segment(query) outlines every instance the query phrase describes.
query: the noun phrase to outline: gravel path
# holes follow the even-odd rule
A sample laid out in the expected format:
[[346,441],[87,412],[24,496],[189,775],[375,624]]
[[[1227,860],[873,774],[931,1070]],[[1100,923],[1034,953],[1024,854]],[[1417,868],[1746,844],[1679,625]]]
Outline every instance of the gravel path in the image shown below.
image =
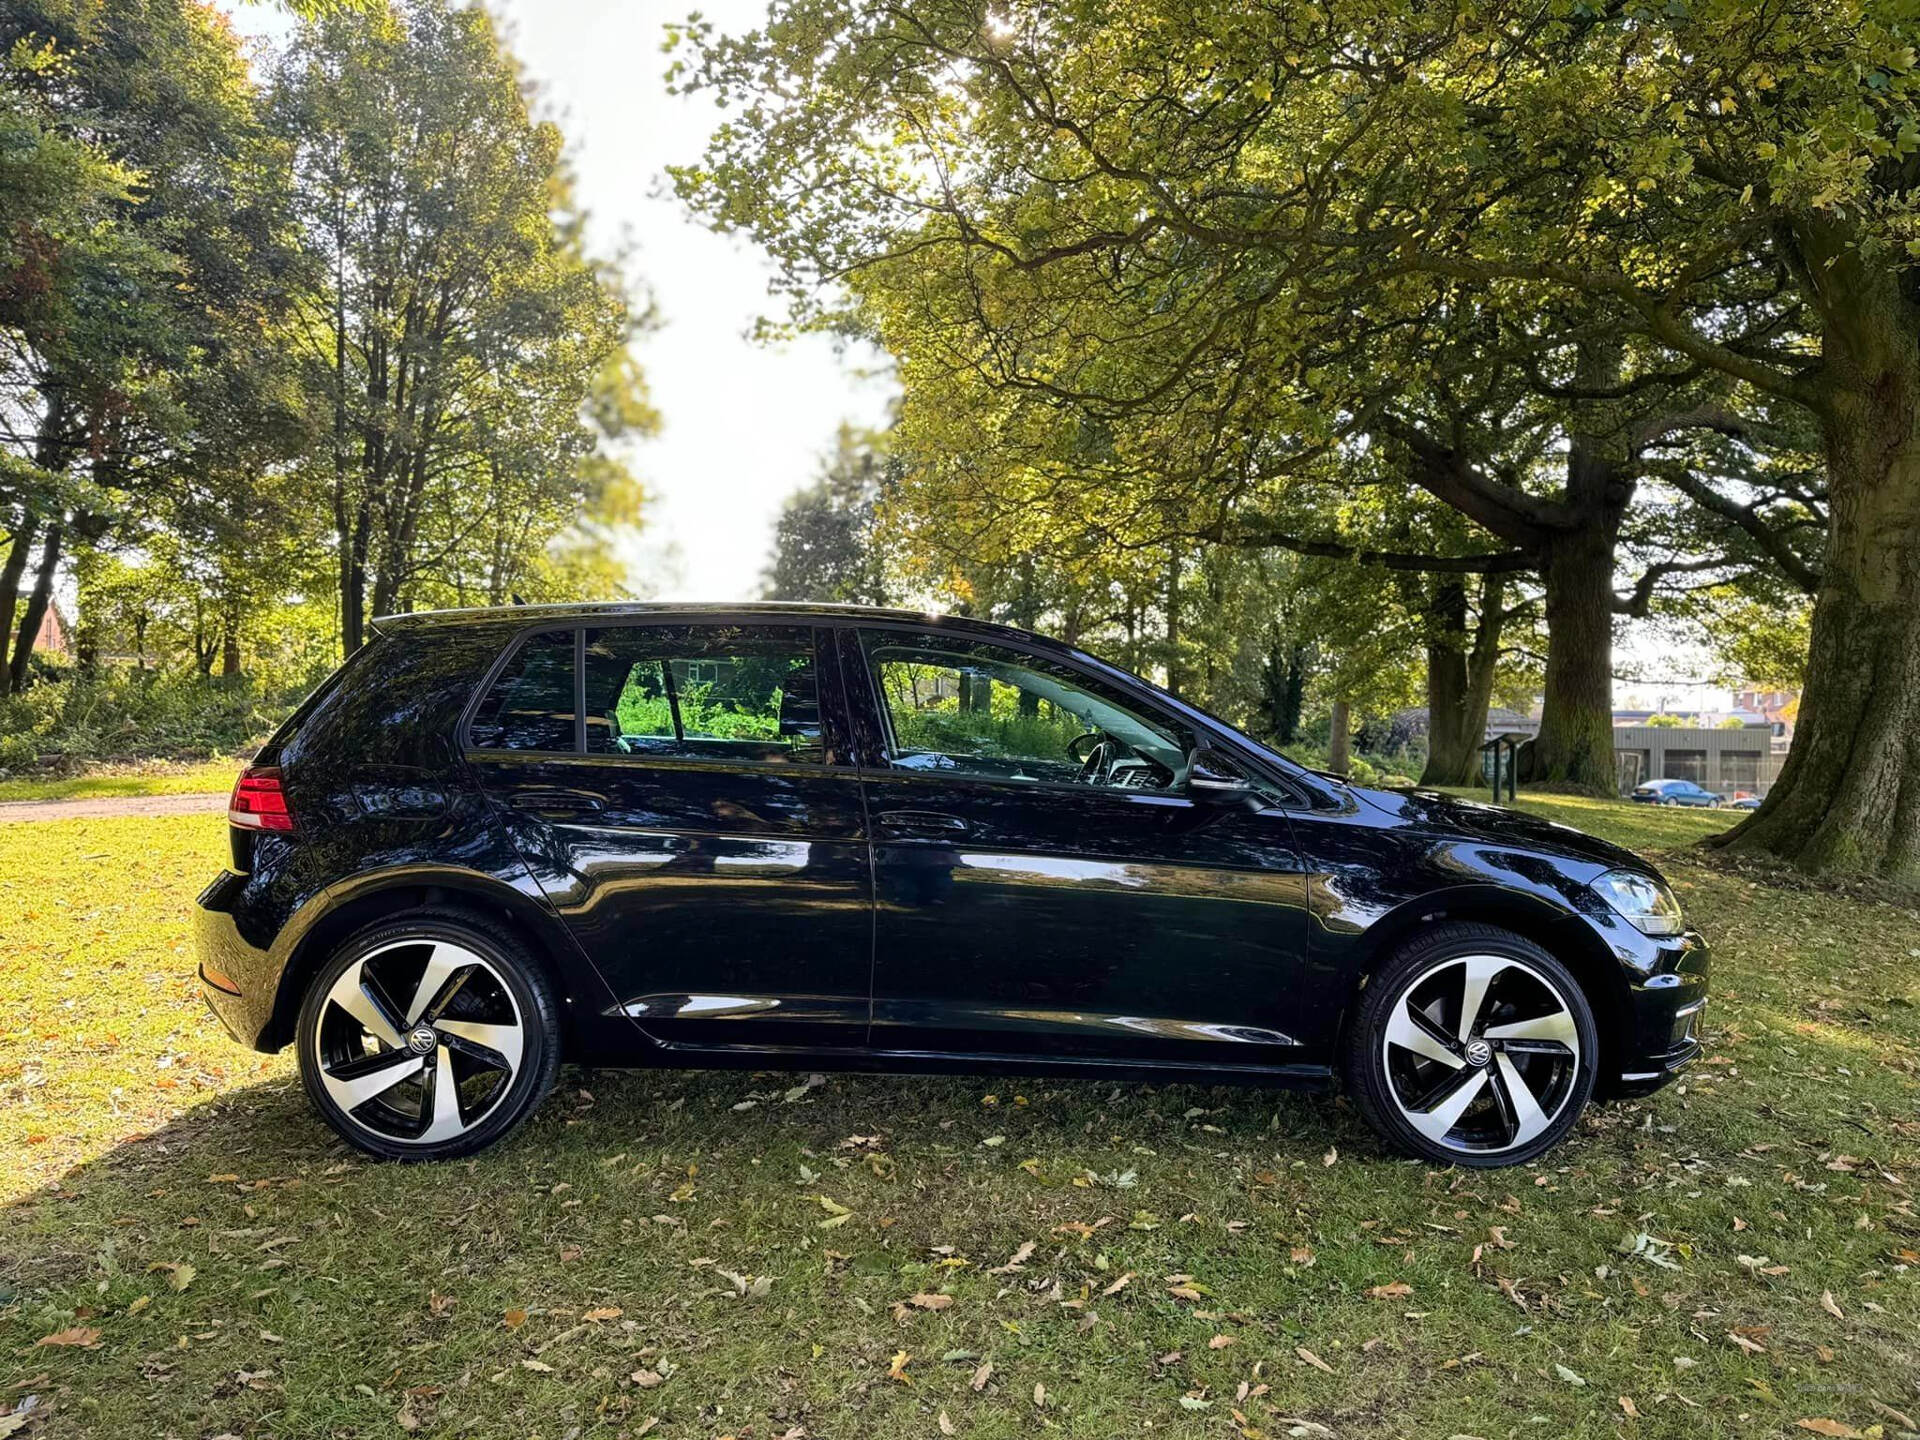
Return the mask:
[[221,811],[226,807],[228,792],[221,792],[8,802],[0,802],[0,823],[66,820],[74,819],[160,816]]

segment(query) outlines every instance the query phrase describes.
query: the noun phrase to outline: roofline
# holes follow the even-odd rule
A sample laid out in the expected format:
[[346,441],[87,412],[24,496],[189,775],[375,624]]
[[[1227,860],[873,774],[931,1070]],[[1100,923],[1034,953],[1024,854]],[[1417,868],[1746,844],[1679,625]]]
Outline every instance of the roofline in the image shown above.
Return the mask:
[[373,617],[374,626],[497,620],[503,623],[553,617],[608,615],[715,614],[849,614],[912,620],[940,620],[948,617],[906,608],[872,606],[842,602],[753,601],[726,602],[618,601],[581,601],[446,608],[392,613]]

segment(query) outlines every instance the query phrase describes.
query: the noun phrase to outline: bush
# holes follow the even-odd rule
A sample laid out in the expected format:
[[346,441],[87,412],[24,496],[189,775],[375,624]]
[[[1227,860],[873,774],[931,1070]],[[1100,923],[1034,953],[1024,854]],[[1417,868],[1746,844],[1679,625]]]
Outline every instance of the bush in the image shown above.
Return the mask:
[[151,672],[114,668],[88,672],[72,670],[42,679],[20,694],[0,700],[0,768],[71,770],[93,761],[151,759],[209,759],[253,749],[267,737],[311,687],[306,682],[272,685],[249,679],[212,679],[193,672]]

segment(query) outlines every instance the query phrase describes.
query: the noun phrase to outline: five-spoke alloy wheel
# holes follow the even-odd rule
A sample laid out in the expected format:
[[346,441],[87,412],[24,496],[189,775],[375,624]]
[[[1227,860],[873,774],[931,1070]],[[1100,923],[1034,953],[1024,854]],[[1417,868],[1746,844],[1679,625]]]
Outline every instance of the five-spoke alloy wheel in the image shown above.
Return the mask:
[[351,1144],[385,1158],[439,1159],[464,1154],[490,1143],[530,1113],[552,1084],[558,1057],[554,1002],[545,975],[510,936],[470,917],[422,913],[383,923],[350,938],[319,971],[309,988],[298,1023],[298,1052],[304,1087],[324,1118]]
[[1577,1120],[1592,1091],[1598,1047],[1592,1008],[1577,982],[1557,960],[1521,936],[1480,924],[1454,923],[1436,927],[1401,949],[1367,985],[1351,1032],[1347,1065],[1349,1086],[1375,1128],[1399,1147],[1430,1161],[1476,1166],[1508,1165],[1534,1158],[1559,1141]]

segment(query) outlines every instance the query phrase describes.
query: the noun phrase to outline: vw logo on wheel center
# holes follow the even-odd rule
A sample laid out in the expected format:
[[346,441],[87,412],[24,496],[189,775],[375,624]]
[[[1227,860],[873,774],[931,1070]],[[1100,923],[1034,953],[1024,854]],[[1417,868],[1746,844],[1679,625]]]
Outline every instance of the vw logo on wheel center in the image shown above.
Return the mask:
[[1493,1053],[1490,1045],[1486,1040],[1477,1039],[1470,1042],[1465,1048],[1465,1057],[1469,1064],[1477,1067],[1487,1065],[1490,1061]]
[[412,1030],[406,1037],[407,1048],[417,1055],[426,1055],[434,1049],[437,1042],[437,1034],[431,1026],[421,1025]]

